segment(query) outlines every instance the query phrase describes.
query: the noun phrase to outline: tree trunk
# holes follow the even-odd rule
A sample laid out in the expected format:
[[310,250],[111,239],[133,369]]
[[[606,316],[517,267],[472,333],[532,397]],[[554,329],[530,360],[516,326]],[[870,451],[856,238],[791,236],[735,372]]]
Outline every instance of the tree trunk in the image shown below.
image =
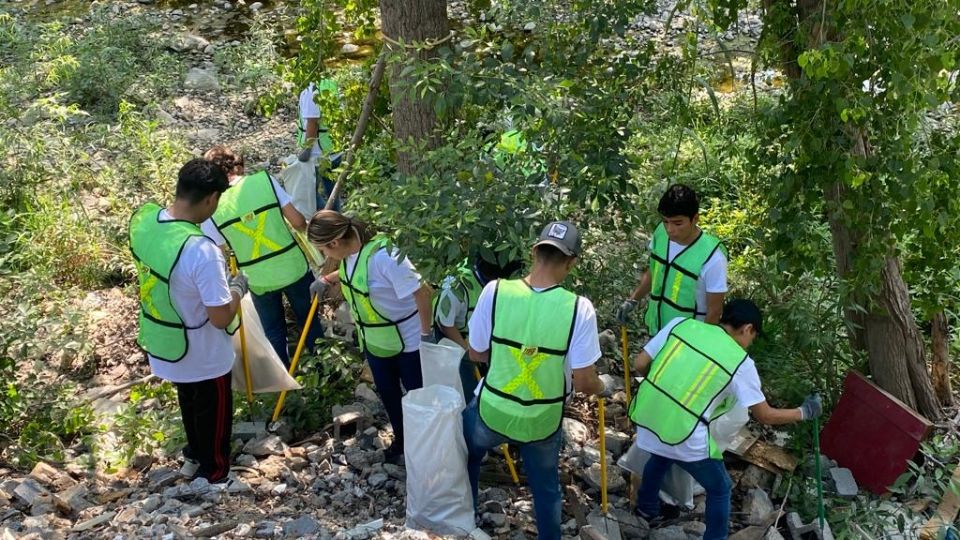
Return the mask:
[[[901,276],[899,260],[893,256],[885,256],[879,278],[881,285],[879,295],[869,298],[855,291],[846,299],[845,313],[852,350],[867,352],[871,373],[878,385],[931,420],[938,419],[940,412],[929,374],[925,366],[923,344],[912,312],[908,287]],[[795,38],[802,30],[807,32],[805,42],[811,49],[838,38],[839,29],[823,26],[824,0],[798,0],[792,6],[788,0],[764,0],[766,9],[781,8],[791,11],[797,26],[779,37],[781,63],[789,77],[797,80],[803,77],[797,59],[800,51]],[[861,232],[852,227],[835,212],[847,198],[844,183],[837,181],[824,189],[823,195],[832,208],[828,215],[838,275],[843,279],[848,277],[858,256],[858,239]],[[851,143],[850,153],[858,158],[867,159],[872,151],[864,129],[848,132]],[[855,306],[867,306],[867,314]]]
[[[446,37],[449,31],[446,0],[380,0],[382,29],[386,37],[385,43],[396,55],[391,63],[390,85],[395,137],[403,143],[424,143],[427,148],[435,148],[439,142],[436,132],[437,119],[430,99],[409,99],[411,86],[417,82],[410,77],[400,77],[403,68],[402,59],[407,54],[414,54],[421,60],[429,59],[435,54],[431,48],[414,49],[410,47],[413,43],[433,42]],[[397,156],[397,167],[402,174],[414,173],[411,156],[401,151]],[[403,44],[403,47],[393,44],[391,40]]]
[[950,377],[951,362],[949,356],[949,330],[946,317],[942,309],[935,313],[931,320],[932,328],[932,364],[931,369],[934,389],[942,406],[947,407],[954,405]]

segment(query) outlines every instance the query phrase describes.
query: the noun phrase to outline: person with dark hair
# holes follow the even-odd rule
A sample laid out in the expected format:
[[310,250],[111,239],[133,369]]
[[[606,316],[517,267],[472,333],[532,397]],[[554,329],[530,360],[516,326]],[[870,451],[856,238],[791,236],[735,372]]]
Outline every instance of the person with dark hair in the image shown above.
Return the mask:
[[390,247],[387,236],[372,233],[366,223],[331,210],[320,210],[311,218],[308,228],[308,239],[327,257],[341,260],[338,271],[319,278],[311,287],[311,292],[321,296],[330,285],[339,284],[356,327],[359,340],[394,432],[394,439],[384,456],[389,462],[398,463],[403,459],[404,437],[401,401],[404,392],[421,388],[423,384],[419,351],[420,341],[436,342],[432,327],[431,299],[433,291],[422,279],[409,259],[400,255],[399,250]]
[[138,274],[140,303],[138,345],[146,351],[152,372],[158,377],[176,385],[187,444],[184,450],[185,463],[181,473],[188,477],[199,476],[213,482],[225,482],[230,466],[232,413],[231,374],[235,358],[231,339],[226,330],[234,320],[240,300],[247,290],[247,279],[243,273],[228,279],[223,254],[203,233],[198,225],[209,218],[216,210],[222,193],[228,188],[227,178],[219,167],[205,159],[193,159],[180,169],[174,202],[165,208],[150,202],[136,211],[131,219],[129,244]]
[[698,225],[699,201],[696,192],[685,185],[675,184],[670,186],[660,200],[658,207],[662,222],[655,230],[649,245],[650,249],[649,266],[642,275],[639,284],[617,311],[616,317],[620,324],[626,324],[641,299],[649,295],[644,321],[649,335],[653,336],[668,322],[676,317],[685,317],[713,323],[718,323],[727,289],[727,250],[718,238],[701,230]]
[[487,261],[478,254],[473,257],[473,265],[466,260],[458,267],[456,273],[446,277],[442,283],[441,289],[435,300],[433,309],[438,337],[447,337],[462,347],[464,352],[460,367],[460,377],[464,393],[470,393],[477,385],[475,370],[479,370],[482,376],[486,374],[486,365],[472,362],[466,352],[469,347],[467,340],[469,320],[475,308],[477,300],[484,286],[492,280],[509,278],[520,269],[521,264],[520,260],[511,260],[502,265]]
[[[221,199],[217,210],[210,219],[201,224],[202,231],[219,246],[233,250],[239,267],[248,275],[252,299],[267,338],[283,363],[289,365],[289,352],[286,319],[283,298],[287,299],[300,325],[305,325],[311,306],[310,286],[314,279],[305,255],[287,227],[286,223],[301,233],[306,230],[306,220],[294,206],[290,196],[265,170],[245,177],[243,157],[226,146],[218,145],[208,150],[204,157],[222,168],[227,176],[230,186]],[[307,345],[313,350],[317,340],[323,336],[323,326],[315,316],[307,337]]]
[[822,404],[818,395],[809,395],[798,409],[780,409],[771,407],[765,399],[755,364],[745,351],[762,330],[762,316],[756,305],[749,300],[735,299],[725,305],[718,325],[682,317],[672,319],[646,345],[635,361],[635,369],[644,377],[629,407],[629,417],[637,427],[636,445],[652,455],[645,465],[637,498],[637,513],[654,526],[660,514],[659,489],[671,465],[678,465],[706,489],[705,540],[727,539],[729,527],[731,481],[723,465],[722,453],[710,435],[710,423],[735,406],[748,408],[755,420],[768,425],[780,425],[811,419],[822,414]]
[[581,254],[580,233],[569,220],[547,224],[532,249],[533,268],[523,279],[500,279],[489,282],[482,290],[469,323],[469,355],[474,362],[489,363],[489,369],[463,414],[464,434],[468,450],[468,471],[474,503],[476,508],[481,460],[487,451],[504,443],[518,445],[533,498],[539,540],[557,540],[561,538],[561,492],[558,469],[564,404],[573,390],[590,394],[606,394],[594,365],[601,356],[595,311],[591,301],[561,287]]

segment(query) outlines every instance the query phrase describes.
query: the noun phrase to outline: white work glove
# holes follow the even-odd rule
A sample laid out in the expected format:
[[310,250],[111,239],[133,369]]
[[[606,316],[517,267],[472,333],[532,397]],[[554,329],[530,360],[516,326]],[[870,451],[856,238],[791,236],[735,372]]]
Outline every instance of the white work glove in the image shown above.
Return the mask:
[[228,281],[228,285],[231,293],[236,293],[239,298],[243,298],[249,290],[248,279],[244,273],[238,272],[236,275],[231,277]]
[[321,299],[323,298],[326,291],[330,284],[325,277],[320,277],[322,278],[317,279],[310,285],[309,290],[311,298],[315,297],[315,296]]
[[625,325],[628,323],[630,314],[638,307],[638,300],[628,299],[623,302],[623,303],[617,310],[615,315],[616,319],[621,325]]

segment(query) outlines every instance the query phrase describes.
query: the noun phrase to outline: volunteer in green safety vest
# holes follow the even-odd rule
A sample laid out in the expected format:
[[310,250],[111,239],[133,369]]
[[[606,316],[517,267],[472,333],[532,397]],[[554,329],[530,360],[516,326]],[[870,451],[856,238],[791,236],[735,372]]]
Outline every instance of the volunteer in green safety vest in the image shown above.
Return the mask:
[[[305,255],[288,228],[288,224],[297,231],[306,232],[306,222],[282,187],[264,171],[244,176],[244,157],[225,146],[219,145],[208,150],[204,157],[221,167],[227,175],[231,187],[220,198],[218,209],[211,218],[200,225],[204,233],[220,246],[232,250],[237,258],[238,268],[248,275],[252,300],[267,338],[283,363],[289,365],[288,333],[283,299],[285,296],[299,324],[304,326],[310,311],[311,299],[309,288],[314,279]],[[307,337],[307,345],[313,350],[317,340],[323,337],[323,327],[316,315]]]
[[[329,177],[329,171],[340,165],[341,153],[334,153],[335,147],[327,126],[323,123],[321,111],[315,97],[323,93],[339,96],[339,87],[334,79],[323,79],[316,83],[311,83],[299,94],[297,124],[297,144],[300,149],[298,156],[299,161],[304,162],[314,160],[316,168],[317,188],[317,209],[322,209],[333,188],[333,183]],[[340,211],[340,203],[339,198],[334,204],[333,209]]]
[[181,473],[187,477],[201,476],[212,483],[226,480],[230,465],[232,412],[231,377],[235,356],[231,338],[225,330],[234,319],[241,299],[247,290],[247,278],[241,273],[228,280],[223,254],[202,232],[198,225],[214,213],[221,195],[229,185],[222,169],[204,159],[193,159],[179,170],[174,203],[165,208],[151,202],[135,211],[130,223],[130,247],[138,274],[140,303],[138,343],[147,353],[151,370],[158,377],[176,385],[187,444],[184,450],[185,463]]
[[561,538],[561,494],[558,469],[564,403],[573,390],[591,394],[604,394],[604,387],[595,370],[595,363],[601,356],[595,311],[590,301],[561,287],[581,253],[580,234],[571,222],[561,221],[547,224],[532,250],[533,267],[523,279],[491,281],[483,288],[469,323],[469,355],[474,362],[489,363],[489,370],[480,387],[478,395],[463,412],[464,433],[468,449],[468,469],[475,506],[477,502],[480,462],[487,451],[506,442],[517,444],[533,498],[539,538],[553,540]]
[[724,306],[718,325],[680,317],[672,319],[645,346],[635,362],[636,371],[644,376],[629,407],[629,417],[637,426],[636,446],[652,455],[645,465],[637,498],[637,513],[654,525],[661,518],[658,492],[669,467],[677,464],[706,489],[705,540],[727,539],[729,527],[731,482],[724,468],[721,451],[710,435],[709,424],[735,405],[749,409],[754,419],[764,424],[779,425],[810,419],[820,415],[822,407],[818,394],[808,396],[800,408],[780,409],[771,407],[765,399],[756,367],[745,350],[762,330],[762,318],[759,309],[750,300],[734,299]]
[[491,280],[512,277],[519,269],[521,264],[519,260],[510,260],[503,264],[487,261],[478,254],[473,257],[472,265],[465,259],[453,275],[447,276],[442,283],[441,288],[435,299],[433,309],[438,339],[446,337],[460,345],[465,350],[460,367],[461,383],[465,393],[470,393],[477,385],[476,371],[480,371],[481,376],[486,374],[487,365],[472,362],[466,352],[469,347],[467,342],[468,324],[476,305],[477,300],[484,286]]
[[403,427],[401,401],[404,390],[409,391],[422,387],[422,376],[419,351],[420,341],[436,342],[432,327],[431,299],[433,291],[422,279],[410,261],[391,246],[385,236],[372,234],[365,223],[332,210],[320,210],[311,218],[308,228],[308,238],[326,257],[341,260],[338,271],[319,278],[310,289],[321,295],[330,284],[339,284],[357,330],[358,339],[372,372],[375,384],[393,428],[394,440],[385,453],[386,459],[395,463],[403,459]]
[[698,227],[699,203],[696,191],[684,185],[677,184],[670,186],[659,202],[658,209],[663,222],[654,230],[650,245],[649,266],[642,276],[639,284],[617,311],[616,317],[620,324],[626,324],[632,311],[637,307],[639,300],[649,295],[644,321],[649,335],[653,336],[668,322],[676,317],[693,318],[711,323],[718,323],[727,289],[727,252],[720,240]]

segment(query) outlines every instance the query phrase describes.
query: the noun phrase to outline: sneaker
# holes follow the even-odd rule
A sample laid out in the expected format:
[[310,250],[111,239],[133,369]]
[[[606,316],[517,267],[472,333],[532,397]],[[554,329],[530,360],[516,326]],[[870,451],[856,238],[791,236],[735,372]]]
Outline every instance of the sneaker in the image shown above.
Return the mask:
[[647,523],[651,529],[660,528],[673,523],[681,515],[678,507],[666,504],[662,504],[660,513],[655,516],[651,516],[637,509],[635,513]]
[[191,478],[191,479],[195,477],[199,468],[200,464],[199,462],[190,458],[184,458],[184,462],[179,472],[180,475],[186,478]]

